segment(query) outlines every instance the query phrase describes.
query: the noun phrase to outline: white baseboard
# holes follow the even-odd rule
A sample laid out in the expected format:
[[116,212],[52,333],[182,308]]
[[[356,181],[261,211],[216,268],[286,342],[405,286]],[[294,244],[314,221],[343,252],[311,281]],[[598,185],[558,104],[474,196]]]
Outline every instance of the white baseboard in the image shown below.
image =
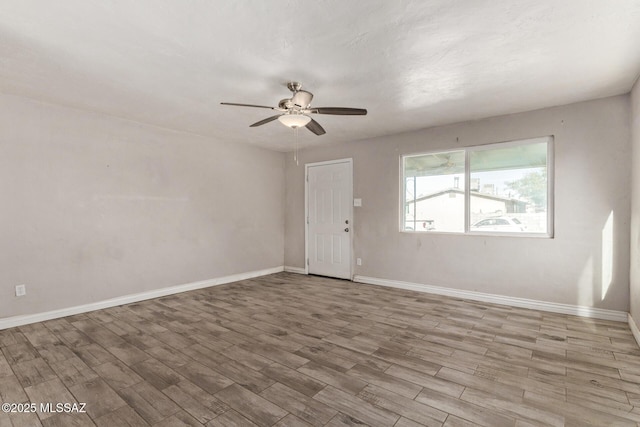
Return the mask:
[[627,312],[572,305],[505,296],[435,286],[415,283],[383,279],[356,275],[354,278],[354,282],[391,287],[421,292],[441,295],[465,299],[544,311],[607,320],[623,322],[627,322]]
[[300,274],[304,274],[306,275],[307,273],[305,268],[302,268],[290,266],[284,266],[284,271],[287,272]]
[[285,269],[281,266],[267,269],[242,273],[201,281],[164,288],[114,298],[92,303],[35,314],[16,316],[5,318],[0,318],[0,330],[23,325],[59,318],[117,306],[165,296],[198,289],[230,283],[281,272]]
[[[585,317],[624,322],[628,323],[636,340],[640,346],[640,331],[629,313],[625,312],[541,301],[461,290],[435,286],[355,275],[352,281],[368,284],[390,287],[492,303]],[[165,296],[198,289],[240,281],[284,271],[301,274],[306,274],[306,269],[288,266],[279,266],[272,268],[237,274],[201,281],[138,293],[92,303],[40,313],[4,318],[0,318],[0,330],[14,327],[83,313]]]
[[640,346],[640,330],[639,330],[637,325],[632,317],[630,313],[628,315],[628,323],[632,333],[638,345]]

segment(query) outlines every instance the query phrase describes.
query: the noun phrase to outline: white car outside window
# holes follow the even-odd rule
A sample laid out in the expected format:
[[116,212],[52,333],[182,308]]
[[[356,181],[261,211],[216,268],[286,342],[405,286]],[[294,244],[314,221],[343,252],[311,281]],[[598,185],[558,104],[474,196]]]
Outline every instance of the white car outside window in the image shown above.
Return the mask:
[[470,227],[470,231],[485,231],[508,232],[522,232],[526,231],[526,227],[516,218],[503,216],[501,217],[487,218],[477,222]]

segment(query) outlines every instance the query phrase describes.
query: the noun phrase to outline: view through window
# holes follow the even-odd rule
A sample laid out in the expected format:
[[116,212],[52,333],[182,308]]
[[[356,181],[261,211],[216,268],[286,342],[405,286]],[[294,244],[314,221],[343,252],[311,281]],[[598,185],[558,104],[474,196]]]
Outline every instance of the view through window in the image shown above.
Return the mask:
[[404,196],[402,204],[403,216],[402,230],[419,232],[490,233],[540,234],[550,236],[550,218],[551,208],[549,198],[550,187],[549,174],[551,145],[551,137],[495,144],[457,150],[406,156],[402,158]]

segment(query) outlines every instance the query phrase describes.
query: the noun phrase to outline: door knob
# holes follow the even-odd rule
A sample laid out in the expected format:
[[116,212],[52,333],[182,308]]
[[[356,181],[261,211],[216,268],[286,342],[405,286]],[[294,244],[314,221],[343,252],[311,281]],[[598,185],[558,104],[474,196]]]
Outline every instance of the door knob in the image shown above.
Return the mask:
[[345,220],[345,224],[349,225],[347,224],[349,224],[349,220],[347,220],[349,219]]
[[344,229],[345,232],[349,232],[349,228],[348,227]]

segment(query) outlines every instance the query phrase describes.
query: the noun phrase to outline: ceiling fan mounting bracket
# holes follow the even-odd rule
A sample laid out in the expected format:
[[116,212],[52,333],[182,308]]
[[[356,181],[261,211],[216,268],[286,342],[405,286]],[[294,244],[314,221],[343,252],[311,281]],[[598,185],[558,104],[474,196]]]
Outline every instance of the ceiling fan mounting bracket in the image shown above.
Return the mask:
[[287,84],[287,88],[292,92],[294,93],[297,92],[302,89],[302,84],[298,82],[288,82]]

